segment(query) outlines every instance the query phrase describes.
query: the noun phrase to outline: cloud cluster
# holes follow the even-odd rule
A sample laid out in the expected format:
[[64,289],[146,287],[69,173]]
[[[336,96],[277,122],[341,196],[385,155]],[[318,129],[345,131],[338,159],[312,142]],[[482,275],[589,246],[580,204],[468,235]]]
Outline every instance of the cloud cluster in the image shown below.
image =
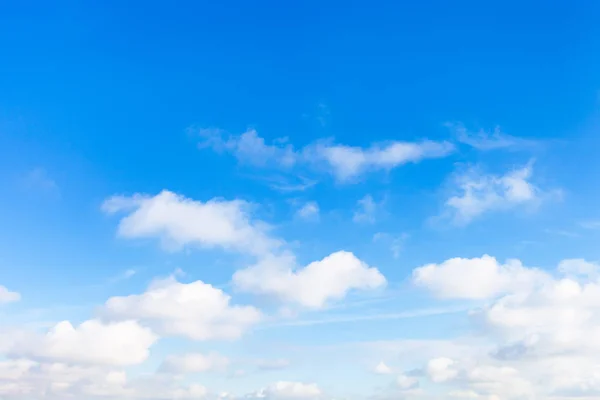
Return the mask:
[[490,256],[471,259],[452,259],[439,264],[432,264],[415,269],[412,279],[417,286],[425,288],[438,297],[446,299],[476,299],[486,302],[470,313],[478,336],[484,335],[492,344],[491,348],[481,347],[478,356],[462,357],[456,353],[454,358],[442,357],[431,359],[424,368],[425,374],[432,382],[445,385],[463,396],[469,393],[472,398],[525,399],[546,398],[550,399],[589,398],[600,396],[600,362],[600,283],[597,264],[579,259],[562,261],[553,272],[524,266],[516,260],[501,264]]
[[[139,194],[128,197],[118,196],[108,199],[103,206],[105,213],[128,212],[119,223],[119,235],[126,238],[147,237],[157,237],[171,249],[181,249],[184,245],[195,244],[205,247],[217,246],[253,255],[257,260],[255,264],[247,268],[239,270],[233,275],[232,281],[237,290],[270,297],[302,307],[321,308],[330,300],[340,300],[351,290],[375,289],[385,285],[386,280],[376,268],[370,267],[349,252],[337,252],[303,267],[297,265],[295,255],[288,250],[281,250],[284,241],[269,236],[264,223],[256,220],[246,211],[248,205],[242,201],[211,200],[206,203],[185,198],[168,191],[163,191],[155,196]],[[105,306],[107,315],[139,319],[150,322],[154,329],[167,334],[177,334],[201,340],[215,336],[236,338],[247,327],[258,321],[259,314],[257,310],[250,308],[228,308],[228,301],[220,291],[200,281],[188,284],[168,281],[152,288],[146,294],[110,299]]]

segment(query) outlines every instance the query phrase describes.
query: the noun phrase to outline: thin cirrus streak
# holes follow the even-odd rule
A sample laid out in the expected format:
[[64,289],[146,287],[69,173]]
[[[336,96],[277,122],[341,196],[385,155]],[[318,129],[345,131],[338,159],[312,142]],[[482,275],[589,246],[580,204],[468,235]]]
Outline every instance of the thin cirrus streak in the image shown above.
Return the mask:
[[413,310],[396,313],[385,313],[372,315],[361,315],[335,316],[330,318],[320,319],[289,321],[280,322],[269,324],[262,326],[262,329],[290,326],[309,326],[327,324],[360,322],[362,321],[383,320],[404,319],[438,315],[459,313],[469,311],[472,307],[449,307],[447,308],[433,308],[417,310]]

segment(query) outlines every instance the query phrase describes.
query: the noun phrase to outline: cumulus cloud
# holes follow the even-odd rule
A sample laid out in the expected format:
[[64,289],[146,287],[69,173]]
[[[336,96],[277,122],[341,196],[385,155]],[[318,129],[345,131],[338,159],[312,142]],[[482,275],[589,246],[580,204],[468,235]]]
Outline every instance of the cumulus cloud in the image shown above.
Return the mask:
[[102,313],[105,318],[120,320],[135,319],[147,324],[160,334],[167,335],[183,336],[195,340],[224,339],[237,339],[247,330],[261,319],[261,314],[259,310],[251,306],[230,305],[231,298],[221,290],[199,280],[191,283],[181,283],[172,278],[156,281],[143,294],[113,297],[106,302],[103,308]]
[[149,354],[149,348],[155,343],[158,338],[150,329],[140,326],[137,322],[130,320],[112,323],[104,323],[99,320],[93,319],[84,322],[76,327],[67,321],[60,322],[53,327],[45,334],[30,333],[21,335],[13,339],[13,344],[9,348],[9,354],[19,357],[70,363],[96,364],[122,366],[139,364],[146,360]]
[[452,196],[445,202],[446,213],[457,225],[464,225],[486,213],[497,211],[504,211],[525,206],[535,207],[544,199],[560,192],[544,192],[530,181],[533,173],[533,168],[531,163],[524,167],[511,171],[503,175],[482,174],[473,168],[462,175],[457,175],[456,180],[457,187],[456,194]]
[[[599,363],[600,351],[600,283],[597,273],[597,264],[581,259],[562,260],[554,271],[541,271],[535,268],[524,267],[519,261],[500,266],[493,258],[487,256],[480,259],[455,259],[414,271],[414,276],[426,278],[421,282],[436,294],[451,298],[471,298],[488,299],[488,303],[471,312],[476,334],[492,344],[492,348],[481,347],[478,352],[465,357],[457,353],[454,359],[442,357],[427,363],[424,369],[432,381],[451,385],[456,393],[471,393],[473,398],[521,399],[546,398],[553,399],[594,398],[600,395]],[[451,277],[455,274],[472,285],[461,285]]]
[[302,268],[297,268],[294,255],[288,254],[264,258],[255,265],[236,272],[233,277],[233,283],[240,290],[252,293],[269,295],[300,306],[317,309],[326,305],[328,301],[341,299],[351,290],[362,290],[379,288],[386,284],[386,279],[377,269],[368,265],[349,252],[341,251],[331,254],[319,261],[313,262]]
[[0,286],[0,304],[10,303],[20,301],[21,297],[20,293],[8,290],[7,288],[1,285]]
[[413,283],[428,290],[436,296],[443,298],[468,299],[485,299],[508,293],[516,292],[522,290],[527,290],[549,278],[547,274],[537,269],[525,268],[519,260],[510,260],[505,264],[501,264],[493,257],[485,255],[480,258],[454,258],[447,260],[440,264],[430,264],[414,269],[412,275]]
[[216,353],[203,354],[199,353],[187,353],[189,354],[177,355],[170,355],[165,359],[160,368],[161,371],[178,374],[193,373],[212,371],[222,371],[226,369],[229,364],[229,359]]
[[426,159],[440,158],[451,154],[455,149],[451,143],[426,140],[415,142],[392,141],[373,144],[367,147],[351,146],[334,143],[330,140],[321,140],[296,150],[285,138],[279,138],[269,144],[252,129],[247,131],[240,135],[230,135],[218,130],[197,129],[198,136],[202,138],[201,148],[209,147],[219,152],[226,151],[232,154],[242,163],[263,167],[269,166],[287,169],[298,165],[315,169],[324,169],[329,172],[340,182],[349,182],[370,171],[383,170],[389,170],[408,163],[416,163]]
[[218,247],[253,254],[261,254],[278,246],[279,242],[269,237],[266,232],[266,225],[252,220],[250,214],[250,205],[244,201],[215,199],[204,202],[189,199],[169,191],[165,190],[154,196],[150,196],[139,194],[128,197],[124,196],[114,196],[103,202],[102,209],[109,214],[120,212],[129,213],[119,222],[118,235],[124,238],[159,238],[165,249],[178,250],[188,245],[194,245],[205,248]]

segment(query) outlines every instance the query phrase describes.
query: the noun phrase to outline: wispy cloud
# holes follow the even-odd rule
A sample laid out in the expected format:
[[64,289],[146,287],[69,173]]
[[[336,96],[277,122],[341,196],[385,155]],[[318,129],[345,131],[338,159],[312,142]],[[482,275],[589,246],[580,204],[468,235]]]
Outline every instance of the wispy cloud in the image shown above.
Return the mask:
[[576,238],[581,237],[581,235],[575,232],[565,230],[557,229],[545,229],[544,232],[548,234],[556,235],[566,237],[572,238]]
[[328,324],[351,323],[380,320],[390,320],[415,318],[438,315],[451,314],[466,312],[471,308],[464,307],[429,308],[393,313],[364,314],[348,315],[330,316],[318,319],[311,319],[274,322],[264,326],[265,328],[274,327],[299,326],[310,326]]
[[582,221],[578,224],[583,228],[586,229],[595,230],[600,229],[600,219],[592,219],[590,220]]
[[315,172],[326,172],[334,176],[339,183],[352,183],[365,174],[374,171],[387,171],[409,163],[417,163],[423,160],[446,157],[456,149],[452,143],[445,141],[441,142],[425,140],[411,142],[405,141],[392,141],[373,143],[366,147],[337,144],[330,139],[318,140],[301,148],[295,148],[285,137],[276,139],[269,143],[263,138],[259,136],[256,130],[250,129],[239,135],[230,134],[218,129],[205,129],[191,128],[187,130],[200,138],[199,149],[211,148],[218,152],[226,152],[232,154],[240,163],[262,168],[274,168],[280,170],[290,170],[298,167],[307,168]]
[[527,148],[531,148],[539,145],[539,141],[514,136],[504,133],[497,125],[493,130],[489,131],[482,129],[475,131],[468,130],[462,123],[447,123],[444,125],[453,131],[457,141],[482,151],[486,151],[502,149],[513,150],[521,150]]
[[381,242],[385,243],[389,245],[390,250],[395,258],[399,258],[400,255],[404,247],[405,243],[409,236],[406,232],[399,235],[393,235],[388,233],[382,232],[377,232],[373,237],[373,242]]
[[32,189],[55,193],[58,193],[58,186],[56,182],[50,177],[45,169],[37,167],[33,169],[27,173],[24,177],[23,182],[27,188]]
[[353,217],[353,221],[357,223],[375,223],[377,215],[382,204],[375,201],[371,195],[366,195],[358,201]]

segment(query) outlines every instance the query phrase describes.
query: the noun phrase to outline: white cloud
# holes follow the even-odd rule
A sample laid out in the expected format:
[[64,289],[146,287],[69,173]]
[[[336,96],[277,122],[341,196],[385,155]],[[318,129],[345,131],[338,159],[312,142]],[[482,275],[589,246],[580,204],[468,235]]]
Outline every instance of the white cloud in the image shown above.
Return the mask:
[[39,363],[26,360],[8,360],[0,363],[0,397],[13,400],[45,399],[56,400],[75,398],[114,400],[199,400],[207,397],[208,391],[204,386],[197,384],[182,385],[173,375],[157,374],[130,379],[125,371],[96,366],[82,366],[57,363]]
[[259,310],[251,306],[230,305],[230,297],[221,290],[201,281],[197,281],[185,284],[177,282],[173,277],[165,280],[157,281],[142,294],[117,297],[110,298],[105,304],[103,310],[103,315],[108,318],[115,319],[135,319],[147,324],[160,334],[167,335],[185,336],[194,340],[225,339],[237,339],[247,330],[261,319],[261,314]]
[[376,203],[371,195],[365,195],[362,199],[358,200],[357,204],[357,208],[354,213],[353,217],[353,221],[359,223],[374,223],[376,219],[376,215],[381,204]]
[[320,210],[318,204],[314,201],[310,201],[305,203],[302,207],[297,210],[296,214],[299,218],[307,220],[314,220],[319,218]]
[[21,299],[21,295],[17,292],[12,291],[8,290],[5,286],[0,285],[0,304],[10,303],[19,301]]
[[161,372],[162,371],[178,374],[185,373],[194,373],[212,371],[222,371],[226,369],[229,364],[229,360],[227,358],[216,353],[203,354],[199,353],[187,353],[189,354],[167,356],[160,368]]
[[418,378],[410,376],[408,376],[404,374],[400,374],[396,379],[396,383],[399,389],[404,390],[404,391],[414,389],[419,386],[419,382]]
[[496,126],[492,132],[481,129],[476,132],[467,130],[464,125],[457,123],[449,123],[445,125],[453,130],[459,142],[463,143],[481,151],[487,151],[501,149],[510,149],[515,150],[535,147],[538,143],[535,141],[513,136],[505,133],[501,131],[500,127]]
[[259,398],[269,400],[305,399],[312,399],[320,397],[322,393],[321,389],[314,383],[308,383],[284,381],[279,381],[246,397],[255,398]]
[[331,254],[319,261],[313,262],[303,268],[297,269],[295,258],[290,254],[268,257],[263,259],[253,266],[236,272],[233,277],[233,283],[240,290],[252,293],[270,295],[291,303],[301,306],[318,309],[326,305],[328,301],[341,299],[351,290],[361,290],[374,289],[384,286],[386,282],[385,278],[376,268],[370,267],[349,252],[340,251]]
[[44,335],[35,333],[21,335],[13,339],[13,344],[9,349],[9,353],[16,356],[44,360],[72,363],[97,364],[122,366],[139,364],[146,360],[149,354],[149,348],[159,339],[150,330],[141,326],[135,321],[126,321],[105,324],[98,320],[87,320],[75,328],[69,321],[64,321],[57,324]]
[[558,270],[563,274],[569,276],[574,276],[576,277],[581,276],[585,277],[598,278],[600,274],[600,265],[597,263],[587,261],[583,259],[567,259],[560,262],[558,266]]
[[[489,303],[471,312],[476,334],[492,345],[492,349],[480,345],[476,352],[468,355],[454,354],[454,358],[427,364],[425,370],[434,381],[450,385],[455,393],[470,393],[472,398],[521,399],[552,399],[595,398],[600,395],[600,284],[596,264],[582,259],[563,260],[554,271],[543,272],[537,269],[525,267],[519,262],[513,262],[514,269],[499,265],[490,256],[482,266],[482,259],[474,259],[465,264],[465,259],[450,260],[429,270],[436,276],[435,293],[462,298],[490,298]],[[465,284],[461,287],[451,275],[459,275],[462,280],[486,289],[474,289]],[[470,272],[479,266],[484,273],[475,276]],[[451,279],[446,284],[441,281]]]
[[392,374],[393,372],[393,370],[386,364],[382,361],[375,366],[374,371],[376,374],[385,375]]
[[437,142],[425,140],[420,142],[406,142],[394,141],[372,145],[367,148],[354,146],[338,145],[325,142],[317,143],[306,148],[305,153],[309,160],[326,163],[337,180],[341,182],[348,182],[367,172],[377,170],[389,170],[408,163],[416,163],[425,159],[440,158],[447,156],[454,151],[454,146],[448,142]]
[[263,138],[259,136],[254,129],[250,129],[240,135],[230,135],[221,130],[211,129],[200,129],[196,132],[203,140],[200,144],[199,148],[210,147],[219,152],[226,151],[232,154],[242,163],[261,167],[270,166],[281,167],[285,168],[293,166],[297,161],[298,155],[292,145],[286,143],[287,138],[279,138],[275,140],[273,144],[267,144]]
[[549,278],[545,273],[539,270],[524,267],[519,260],[510,260],[505,264],[501,264],[493,257],[485,255],[480,258],[455,258],[447,260],[440,264],[429,264],[415,269],[412,274],[413,283],[430,291],[437,297],[446,298],[471,299],[485,299],[508,293],[527,290]]
[[430,360],[427,364],[426,371],[427,375],[433,382],[438,383],[446,382],[452,380],[458,376],[458,371],[455,367],[455,363],[452,359],[441,357]]
[[240,135],[225,135],[221,130],[201,130],[197,133],[205,140],[201,143],[200,148],[210,147],[217,151],[227,151],[233,154],[240,162],[262,167],[270,166],[282,168],[289,168],[296,165],[303,165],[315,168],[324,167],[340,182],[349,182],[367,172],[378,170],[389,170],[408,163],[415,163],[427,159],[446,157],[455,150],[454,145],[448,142],[438,142],[427,140],[416,142],[410,142],[392,141],[373,144],[368,147],[348,146],[321,140],[296,150],[285,138],[276,139],[272,144],[267,144],[264,139],[259,136],[255,130],[250,130]]
[[135,195],[130,197],[114,196],[105,201],[102,208],[106,213],[131,212],[119,222],[118,235],[125,238],[159,238],[166,249],[179,250],[187,245],[195,245],[206,248],[219,247],[254,254],[261,254],[278,246],[279,242],[270,238],[266,233],[267,225],[252,220],[249,214],[249,204],[240,200],[231,200],[213,199],[206,202],[192,200],[163,189],[157,196]]
[[471,170],[464,174],[457,177],[457,194],[449,198],[445,204],[447,214],[456,224],[463,225],[488,212],[509,210],[519,206],[537,206],[542,199],[552,193],[545,193],[530,182],[533,170],[531,163],[523,168],[511,171],[501,176],[480,174],[475,170]]

